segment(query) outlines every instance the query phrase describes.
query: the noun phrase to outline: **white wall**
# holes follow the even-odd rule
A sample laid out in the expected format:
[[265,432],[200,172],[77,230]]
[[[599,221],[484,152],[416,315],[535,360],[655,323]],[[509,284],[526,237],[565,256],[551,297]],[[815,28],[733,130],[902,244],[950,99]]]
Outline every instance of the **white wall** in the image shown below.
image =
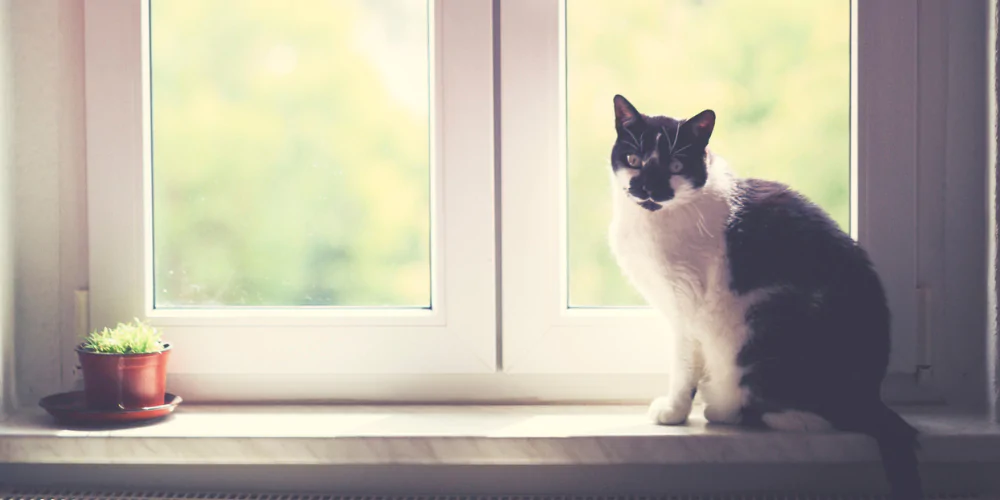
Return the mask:
[[943,114],[921,123],[920,127],[934,127],[940,119],[944,143],[943,176],[920,181],[943,183],[944,231],[938,234],[943,241],[944,266],[941,270],[944,286],[939,293],[944,302],[944,329],[937,330],[931,339],[933,375],[944,396],[959,406],[978,411],[984,411],[987,361],[984,355],[986,323],[987,251],[988,204],[985,182],[989,165],[986,103],[988,96],[987,72],[988,4],[985,0],[945,2],[927,0],[921,8],[947,7],[941,16],[927,21],[940,28],[945,43],[942,55],[947,58]]
[[997,68],[1000,63],[1000,40],[997,35],[1000,28],[1000,11],[997,0],[991,0],[990,5],[989,26],[989,49],[992,53],[988,70],[991,96],[989,100],[990,121],[989,132],[991,138],[988,158],[991,163],[988,173],[988,193],[990,210],[988,242],[989,246],[988,263],[990,270],[988,277],[988,309],[987,318],[988,332],[986,357],[988,365],[988,375],[987,394],[993,419],[1000,422],[1000,302],[997,297],[1000,293],[1000,256],[997,251],[1000,246],[1000,228],[997,223],[1000,219],[1000,207],[997,203],[997,189],[1000,184],[1000,132],[998,125],[1000,121],[1000,83],[997,79]]
[[11,68],[12,41],[10,19],[12,0],[0,0],[0,415],[13,406],[13,373],[14,369],[13,356],[13,317],[11,247],[12,242],[11,221],[11,202],[10,175],[13,167],[12,138],[12,84],[13,74]]
[[87,247],[86,242],[84,92],[83,73],[83,2],[74,0],[6,0],[12,52],[13,132],[12,136],[14,195],[14,280],[16,377],[20,404],[33,405],[40,397],[64,388],[66,360],[72,355],[73,289],[86,286]]

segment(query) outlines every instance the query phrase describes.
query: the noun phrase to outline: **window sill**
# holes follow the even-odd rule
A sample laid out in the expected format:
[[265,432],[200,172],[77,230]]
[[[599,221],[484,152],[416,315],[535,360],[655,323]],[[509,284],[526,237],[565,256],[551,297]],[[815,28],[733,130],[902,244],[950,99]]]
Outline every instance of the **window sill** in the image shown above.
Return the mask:
[[[153,425],[116,430],[67,430],[56,426],[47,415],[34,410],[15,414],[0,422],[0,464],[144,464],[295,465],[641,465],[698,464],[867,463],[879,460],[874,444],[867,437],[845,433],[782,433],[711,426],[696,416],[688,426],[664,427],[648,424],[642,407],[616,406],[399,406],[217,406],[185,405],[165,421]],[[922,463],[1000,462],[1000,425],[988,422],[984,417],[912,410],[904,413],[921,431]]]

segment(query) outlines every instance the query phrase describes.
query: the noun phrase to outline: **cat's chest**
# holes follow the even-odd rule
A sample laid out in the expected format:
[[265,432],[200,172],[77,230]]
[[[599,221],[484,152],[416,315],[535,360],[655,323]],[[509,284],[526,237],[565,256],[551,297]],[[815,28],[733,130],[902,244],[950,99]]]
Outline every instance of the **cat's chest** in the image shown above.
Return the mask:
[[705,225],[686,225],[684,220],[657,219],[652,217],[615,217],[609,234],[612,251],[624,273],[650,304],[661,309],[672,311],[679,309],[693,311],[723,300],[727,294],[725,251],[723,238]]

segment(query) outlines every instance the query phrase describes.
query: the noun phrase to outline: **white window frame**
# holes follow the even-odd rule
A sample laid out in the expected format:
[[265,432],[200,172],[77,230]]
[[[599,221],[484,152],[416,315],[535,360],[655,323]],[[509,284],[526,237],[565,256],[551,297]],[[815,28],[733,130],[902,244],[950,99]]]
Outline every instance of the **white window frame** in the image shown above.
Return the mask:
[[[201,310],[159,310],[152,307],[152,263],[150,190],[149,5],[146,1],[88,1],[85,6],[87,119],[91,326],[104,325],[139,316],[168,331],[169,340],[178,346],[171,359],[171,374],[491,373],[495,368],[495,280],[493,210],[493,94],[491,4],[489,0],[437,0],[432,3],[432,116],[431,120],[432,304],[431,309],[326,309],[322,308]],[[295,342],[273,341],[295,335]],[[238,353],[231,352],[234,345],[243,346]]]
[[[671,343],[664,333],[667,323],[651,308],[575,309],[567,308],[566,173],[566,99],[563,0],[509,0],[501,3],[501,128],[502,146],[501,185],[503,289],[503,367],[510,373],[664,373]],[[595,170],[594,175],[607,176],[607,171]],[[608,96],[608,113],[613,112]]]
[[[148,120],[148,42],[146,1],[88,0],[85,5],[90,287],[90,325],[97,326],[140,315],[169,328],[170,339],[177,345],[171,369],[172,384],[182,384],[189,399],[364,399],[410,401],[634,400],[653,396],[666,385],[667,340],[654,332],[666,325],[651,309],[573,310],[566,309],[564,76],[562,0],[435,0],[434,162],[433,311],[396,314],[305,309],[288,311],[162,314],[151,309],[151,289],[142,285],[152,272],[148,235],[150,209],[143,194],[149,183]],[[924,26],[948,8],[927,1],[895,0],[852,3],[852,229],[879,269],[893,312],[893,352],[887,393],[891,400],[928,401],[961,385],[963,356],[939,354],[954,328],[965,327],[979,291],[959,289],[949,270],[969,272],[969,264],[947,262],[976,232],[962,225],[970,207],[945,199],[944,179],[953,177],[936,155],[952,154],[940,130],[924,125],[936,117],[933,103],[953,99],[946,84],[933,78],[950,71],[947,60],[930,60],[917,50],[947,50],[948,26]],[[302,336],[289,344],[227,354],[225,347],[276,336]],[[499,163],[494,165],[494,126],[498,128]],[[290,360],[279,364],[262,364],[271,358]],[[960,120],[951,120],[948,129],[964,126]]]

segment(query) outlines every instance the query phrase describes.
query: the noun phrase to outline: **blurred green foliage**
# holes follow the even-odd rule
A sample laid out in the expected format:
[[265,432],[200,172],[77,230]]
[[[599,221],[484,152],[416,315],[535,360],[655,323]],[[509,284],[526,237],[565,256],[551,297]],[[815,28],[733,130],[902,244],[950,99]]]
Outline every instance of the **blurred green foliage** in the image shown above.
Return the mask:
[[428,93],[428,8],[425,0],[294,0],[152,0],[151,5],[155,288],[156,306],[268,305],[426,306],[430,305]]
[[[421,0],[151,0],[155,296],[157,307],[238,305],[255,306],[429,306],[430,290],[428,1]],[[719,115],[712,146],[739,174],[778,180],[791,184],[828,210],[845,229],[849,215],[849,0],[568,0],[567,12],[569,290],[572,305],[625,305],[643,302],[623,279],[608,249],[606,236],[610,213],[609,154],[614,138],[611,96],[624,93],[642,112],[684,117],[710,107]]]
[[620,274],[607,245],[611,193],[609,157],[615,138],[612,97],[619,92],[646,114],[687,118],[709,107],[718,115],[711,149],[728,160],[738,175],[786,182],[828,211],[841,227],[848,230],[850,198],[849,140],[850,136],[850,0],[568,0],[566,12],[567,64],[569,301],[573,306],[634,305],[644,303]]

